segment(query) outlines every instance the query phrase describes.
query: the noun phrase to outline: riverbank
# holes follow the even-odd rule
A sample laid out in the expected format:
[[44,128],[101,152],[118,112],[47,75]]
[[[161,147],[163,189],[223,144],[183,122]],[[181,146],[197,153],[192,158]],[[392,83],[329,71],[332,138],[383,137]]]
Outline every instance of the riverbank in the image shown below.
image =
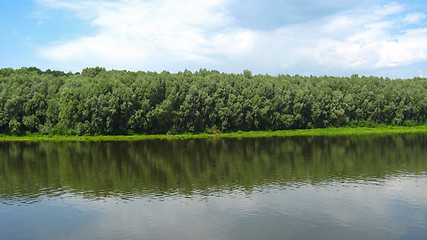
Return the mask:
[[398,126],[394,126],[371,128],[362,127],[352,128],[348,127],[338,128],[304,129],[292,130],[270,131],[255,131],[245,132],[241,131],[230,133],[224,133],[210,134],[206,133],[169,135],[129,135],[111,136],[113,135],[105,136],[59,136],[38,135],[22,136],[12,136],[0,135],[0,141],[4,142],[7,141],[134,141],[141,140],[164,139],[180,139],[203,138],[237,138],[260,137],[267,137],[306,136],[323,136],[346,135],[382,134],[392,134],[415,133],[427,133],[427,125],[422,126],[408,127]]

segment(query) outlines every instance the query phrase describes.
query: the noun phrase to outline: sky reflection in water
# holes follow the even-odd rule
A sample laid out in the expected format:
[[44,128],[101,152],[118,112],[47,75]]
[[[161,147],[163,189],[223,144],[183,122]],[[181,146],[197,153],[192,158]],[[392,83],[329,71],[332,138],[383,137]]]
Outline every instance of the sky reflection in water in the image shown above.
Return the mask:
[[389,136],[321,137],[304,137],[288,138],[151,141],[115,143],[0,143],[0,201],[1,227],[0,239],[77,239],[261,239],[424,239],[427,235],[427,193],[424,188],[427,184],[426,135],[395,135]]

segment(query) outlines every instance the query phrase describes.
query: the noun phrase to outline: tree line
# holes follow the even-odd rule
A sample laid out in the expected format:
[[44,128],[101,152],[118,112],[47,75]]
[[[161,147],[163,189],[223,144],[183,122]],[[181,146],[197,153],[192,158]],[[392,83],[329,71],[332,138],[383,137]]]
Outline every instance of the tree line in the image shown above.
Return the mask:
[[230,132],[235,131],[296,129],[350,126],[373,126],[377,124],[396,125],[412,125],[425,124],[427,117],[427,78],[399,79],[353,75],[349,77],[282,75],[275,76],[265,75],[253,75],[248,69],[239,74],[222,73],[218,71],[203,69],[193,72],[187,70],[176,73],[164,71],[160,73],[143,71],[109,70],[99,67],[82,69],[81,73],[67,73],[49,69],[45,71],[33,67],[20,69],[4,68],[0,69],[0,134],[19,135],[32,133],[43,134],[91,135],[106,134],[172,134],[188,132]]

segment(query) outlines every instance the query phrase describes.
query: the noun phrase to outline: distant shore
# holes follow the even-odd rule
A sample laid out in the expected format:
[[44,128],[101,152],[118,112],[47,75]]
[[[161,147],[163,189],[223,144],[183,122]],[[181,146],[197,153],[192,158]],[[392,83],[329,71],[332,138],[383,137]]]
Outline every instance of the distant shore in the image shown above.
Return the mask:
[[427,133],[427,125],[408,127],[402,126],[391,126],[371,128],[363,127],[349,128],[351,127],[331,128],[306,129],[271,131],[253,131],[245,132],[241,131],[228,133],[218,133],[214,134],[202,133],[189,133],[173,135],[109,135],[87,136],[76,136],[54,135],[55,136],[43,135],[15,136],[0,135],[0,142],[4,142],[21,141],[25,142],[44,141],[135,141],[142,140],[165,139],[185,139],[208,138],[245,138],[268,137],[306,136],[336,136],[355,135],[378,134],[393,134],[416,133]]

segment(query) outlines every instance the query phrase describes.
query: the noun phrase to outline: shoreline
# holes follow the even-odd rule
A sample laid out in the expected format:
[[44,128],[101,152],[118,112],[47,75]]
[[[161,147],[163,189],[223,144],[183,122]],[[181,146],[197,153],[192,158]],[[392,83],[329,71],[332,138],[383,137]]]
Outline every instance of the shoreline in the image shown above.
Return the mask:
[[167,139],[186,139],[209,138],[245,138],[268,137],[308,136],[337,136],[356,135],[379,134],[394,134],[417,133],[427,133],[427,125],[426,125],[412,127],[398,126],[376,127],[378,128],[359,127],[353,128],[349,127],[331,128],[305,129],[266,131],[251,131],[245,132],[241,131],[229,133],[218,133],[214,134],[202,133],[189,133],[173,135],[162,134],[154,135],[109,135],[87,136],[76,136],[54,135],[55,136],[43,135],[16,136],[0,135],[0,142],[15,142],[56,141],[135,141],[144,140]]

